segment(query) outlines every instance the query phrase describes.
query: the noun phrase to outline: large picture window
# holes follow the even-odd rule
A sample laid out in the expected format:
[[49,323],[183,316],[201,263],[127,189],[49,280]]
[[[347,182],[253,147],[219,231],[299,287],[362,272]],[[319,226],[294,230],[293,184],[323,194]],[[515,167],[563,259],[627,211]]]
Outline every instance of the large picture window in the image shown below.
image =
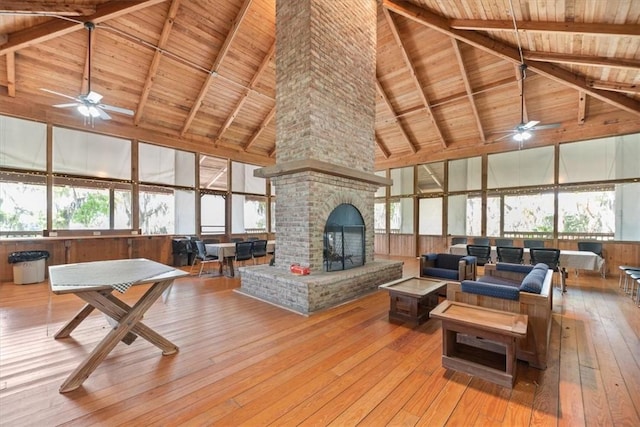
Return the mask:
[[423,198],[419,200],[419,235],[442,235],[442,225],[443,199],[439,196],[434,198]]
[[46,178],[42,176],[10,173],[0,173],[0,232],[5,236],[39,236],[46,227],[47,200],[46,191]]
[[226,207],[225,196],[213,194],[204,194],[201,198],[201,232],[204,234],[225,234],[225,205]]
[[28,170],[42,171],[46,170],[46,124],[4,116],[0,116],[0,167]]
[[234,194],[232,196],[232,233],[236,234],[241,233],[259,233],[266,232],[266,213],[267,201],[266,197],[253,196]]

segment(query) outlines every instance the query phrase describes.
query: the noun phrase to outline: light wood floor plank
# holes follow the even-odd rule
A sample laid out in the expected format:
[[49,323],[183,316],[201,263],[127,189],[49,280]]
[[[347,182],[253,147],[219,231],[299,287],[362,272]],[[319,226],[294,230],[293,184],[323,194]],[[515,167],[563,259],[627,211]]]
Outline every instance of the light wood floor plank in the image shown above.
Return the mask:
[[[169,293],[146,313],[144,322],[181,348],[174,356],[163,356],[157,348],[140,338],[128,346],[120,342],[78,390],[62,395],[58,391],[60,384],[111,328],[102,314],[93,313],[67,339],[55,340],[52,334],[84,305],[73,295],[51,296],[46,283],[31,285],[0,284],[0,426],[47,425],[83,426],[94,425],[151,425],[174,426],[206,425],[289,426],[311,425],[414,426],[469,426],[640,425],[640,310],[618,287],[617,277],[602,279],[597,274],[570,275],[566,295],[554,290],[554,310],[547,370],[541,371],[519,361],[515,387],[509,390],[469,375],[441,368],[441,330],[439,321],[431,320],[416,328],[388,322],[389,296],[381,291],[329,310],[305,317],[236,293],[240,280],[223,277],[190,277],[178,280]],[[140,285],[121,295],[129,303],[134,303],[146,287]],[[416,275],[419,267],[416,259],[405,259],[404,277]]]

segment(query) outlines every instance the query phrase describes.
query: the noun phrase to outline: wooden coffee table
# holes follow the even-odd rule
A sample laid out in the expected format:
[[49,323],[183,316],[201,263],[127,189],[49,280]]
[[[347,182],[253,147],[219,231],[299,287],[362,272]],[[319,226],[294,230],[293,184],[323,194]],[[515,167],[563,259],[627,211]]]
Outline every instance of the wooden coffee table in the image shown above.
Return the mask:
[[414,277],[412,278],[403,278],[379,286],[379,289],[389,290],[390,300],[389,321],[406,322],[416,326],[421,324],[429,319],[429,312],[439,304],[439,294],[446,290],[447,282],[433,279]]

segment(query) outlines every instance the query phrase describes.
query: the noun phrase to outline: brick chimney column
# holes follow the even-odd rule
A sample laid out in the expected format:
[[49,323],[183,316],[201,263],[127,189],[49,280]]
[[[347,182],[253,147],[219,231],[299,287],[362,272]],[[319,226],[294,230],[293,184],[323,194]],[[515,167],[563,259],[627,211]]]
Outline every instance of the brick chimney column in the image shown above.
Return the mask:
[[[320,271],[322,267],[323,229],[329,214],[339,203],[351,203],[360,211],[365,222],[367,259],[373,260],[373,196],[378,187],[375,182],[374,167],[375,82],[377,5],[376,0],[276,0],[276,167],[280,172],[269,175],[276,188],[276,266],[286,269],[294,261]],[[322,166],[300,170],[287,166],[302,163]],[[353,179],[345,176],[344,169],[371,178]]]

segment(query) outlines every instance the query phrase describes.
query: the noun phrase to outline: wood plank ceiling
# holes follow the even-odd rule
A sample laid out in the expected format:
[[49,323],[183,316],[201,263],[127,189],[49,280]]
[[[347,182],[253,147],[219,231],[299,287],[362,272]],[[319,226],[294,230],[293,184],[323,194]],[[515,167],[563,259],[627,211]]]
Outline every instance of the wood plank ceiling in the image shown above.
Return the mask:
[[[488,1],[378,0],[376,166],[393,167],[518,148],[507,134],[522,121],[536,120],[543,124],[559,123],[557,128],[538,130],[525,146],[536,146],[640,131],[640,1],[608,0],[494,0]],[[83,22],[93,21],[91,89],[105,96],[102,102],[135,111],[133,117],[112,112],[110,121],[95,120],[94,131],[132,137],[263,165],[275,162],[275,0],[162,0],[130,1],[78,0],[74,1],[13,1],[0,4],[0,112],[70,126],[85,127],[78,111],[51,107],[69,100],[40,90],[44,88],[72,96],[87,92],[87,34]],[[522,82],[520,48],[527,67]],[[523,83],[526,88],[522,111],[520,95]]]

